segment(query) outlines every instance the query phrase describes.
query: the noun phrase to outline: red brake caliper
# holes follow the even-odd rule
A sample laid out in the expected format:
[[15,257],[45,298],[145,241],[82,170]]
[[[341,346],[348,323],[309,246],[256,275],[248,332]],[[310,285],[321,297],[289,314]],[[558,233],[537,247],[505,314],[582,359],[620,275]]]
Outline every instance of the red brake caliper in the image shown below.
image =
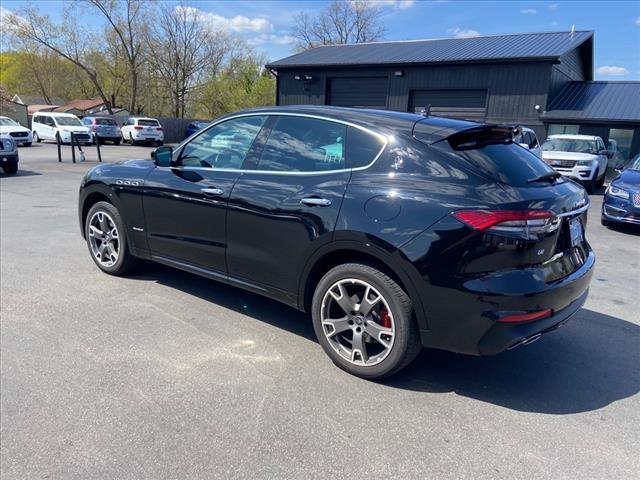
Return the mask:
[[388,311],[385,307],[380,310],[380,317],[381,325],[385,328],[391,328],[391,319]]

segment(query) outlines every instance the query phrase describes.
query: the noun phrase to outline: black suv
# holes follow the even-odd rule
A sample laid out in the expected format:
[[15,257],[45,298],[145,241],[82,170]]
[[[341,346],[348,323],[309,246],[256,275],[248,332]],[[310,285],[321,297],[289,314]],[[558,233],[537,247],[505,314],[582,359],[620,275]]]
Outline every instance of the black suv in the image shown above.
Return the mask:
[[134,160],[95,167],[83,178],[79,200],[80,223],[92,257],[100,270],[117,275],[130,271],[138,259],[149,259],[265,295],[310,313],[320,345],[340,368],[369,379],[392,374],[410,362],[424,346],[486,356],[538,339],[540,335],[561,326],[585,301],[596,257],[584,237],[588,199],[583,188],[565,179],[525,149],[513,142],[514,128],[392,112],[311,106],[258,109],[224,116],[174,149],[160,146],[152,155],[153,160]]

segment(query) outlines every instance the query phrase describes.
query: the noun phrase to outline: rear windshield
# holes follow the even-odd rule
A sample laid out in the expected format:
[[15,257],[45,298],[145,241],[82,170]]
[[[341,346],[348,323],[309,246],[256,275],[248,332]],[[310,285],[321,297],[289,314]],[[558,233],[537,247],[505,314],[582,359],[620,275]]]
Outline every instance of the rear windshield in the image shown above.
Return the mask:
[[138,125],[145,126],[159,126],[159,124],[157,120],[140,119],[139,121],[138,119]]
[[116,125],[116,123],[113,119],[105,118],[96,118],[95,120],[95,124],[98,125],[112,125],[112,126]]
[[529,186],[527,181],[538,177],[546,173],[554,172],[552,168],[547,165],[528,150],[511,142],[499,144],[491,144],[472,149],[455,150],[447,140],[435,143],[431,146],[437,149],[446,155],[462,161],[471,166],[482,175],[487,178],[517,187]]
[[545,151],[553,151],[574,152],[592,154],[597,153],[597,146],[595,141],[591,140],[568,139],[556,138],[548,138],[541,147]]

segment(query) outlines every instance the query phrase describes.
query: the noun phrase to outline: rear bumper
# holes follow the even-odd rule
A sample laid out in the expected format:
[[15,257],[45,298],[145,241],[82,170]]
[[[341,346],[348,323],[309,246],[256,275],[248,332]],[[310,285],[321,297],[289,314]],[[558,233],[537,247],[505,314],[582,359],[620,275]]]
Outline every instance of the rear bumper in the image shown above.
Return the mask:
[[[584,261],[579,268],[567,276],[556,281],[546,282],[542,271],[537,268],[495,272],[469,279],[462,279],[458,282],[452,280],[448,286],[424,285],[421,294],[429,329],[420,333],[424,347],[442,349],[472,355],[495,355],[538,333],[545,333],[562,325],[580,308],[586,299],[595,263],[595,253],[588,248]],[[528,313],[546,310],[553,309],[551,317],[520,323],[502,323],[497,320],[507,313]]]
[[517,346],[528,339],[531,339],[539,335],[545,334],[562,326],[584,305],[588,295],[588,289],[582,295],[565,307],[550,317],[540,320],[518,325],[514,325],[499,323],[494,324],[485,334],[480,340],[478,344],[478,351],[480,355],[494,355],[503,351]]

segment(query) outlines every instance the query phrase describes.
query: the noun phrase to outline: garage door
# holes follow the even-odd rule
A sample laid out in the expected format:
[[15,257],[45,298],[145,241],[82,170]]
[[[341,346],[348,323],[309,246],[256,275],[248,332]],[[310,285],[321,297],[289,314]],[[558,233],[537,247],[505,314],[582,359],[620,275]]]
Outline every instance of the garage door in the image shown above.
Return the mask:
[[415,90],[411,91],[410,100],[410,112],[418,112],[427,105],[431,105],[431,115],[480,121],[484,120],[486,116],[486,106],[487,90],[476,89],[478,90]]
[[327,85],[327,105],[368,108],[387,108],[388,82],[388,77],[343,77],[341,78],[329,78]]

